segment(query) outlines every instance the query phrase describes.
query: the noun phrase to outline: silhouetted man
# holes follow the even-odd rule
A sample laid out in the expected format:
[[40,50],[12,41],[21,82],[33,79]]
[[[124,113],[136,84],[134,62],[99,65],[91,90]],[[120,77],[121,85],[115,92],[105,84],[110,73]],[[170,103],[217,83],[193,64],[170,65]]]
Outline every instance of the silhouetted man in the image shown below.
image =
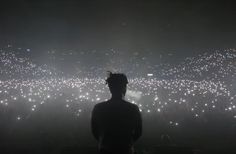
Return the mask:
[[99,150],[100,154],[133,154],[133,145],[136,140],[141,136],[142,132],[142,121],[140,112],[138,106],[130,103],[124,100],[124,98],[126,91],[126,87],[128,82],[127,77],[123,74],[116,74],[110,73],[110,74],[106,81],[112,95],[111,99],[105,102],[100,103],[95,105],[94,109],[93,109],[91,122],[92,128],[92,132],[94,136],[99,143]]

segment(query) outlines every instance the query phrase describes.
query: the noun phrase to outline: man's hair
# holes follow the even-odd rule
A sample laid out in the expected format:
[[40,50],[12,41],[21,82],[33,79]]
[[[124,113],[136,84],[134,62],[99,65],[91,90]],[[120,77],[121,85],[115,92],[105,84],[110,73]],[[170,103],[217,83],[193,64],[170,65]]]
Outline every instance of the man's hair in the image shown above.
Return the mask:
[[108,72],[108,78],[106,80],[106,85],[107,83],[110,89],[111,93],[121,93],[124,87],[126,87],[127,83],[128,85],[128,80],[125,74],[117,73]]

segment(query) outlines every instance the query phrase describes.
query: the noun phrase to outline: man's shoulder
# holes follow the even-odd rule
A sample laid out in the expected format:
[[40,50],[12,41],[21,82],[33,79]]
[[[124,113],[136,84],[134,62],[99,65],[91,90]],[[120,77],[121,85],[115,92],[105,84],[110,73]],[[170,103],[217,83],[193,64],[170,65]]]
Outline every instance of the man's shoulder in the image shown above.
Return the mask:
[[[112,100],[108,100],[108,101],[101,102],[96,104],[94,107],[94,108],[99,109],[106,107],[108,107],[112,104],[114,103],[110,102]],[[123,104],[128,107],[130,108],[137,109],[138,109],[138,106],[137,105],[132,103],[125,100],[121,100],[123,101],[122,105]]]
[[136,108],[138,107],[136,104],[129,102],[125,100],[124,101],[125,103],[131,107]]
[[135,104],[128,101],[124,100],[124,104],[126,104],[126,107],[135,112],[138,111],[139,111],[139,109],[138,105]]
[[104,102],[97,103],[94,107],[95,108],[102,108],[100,107],[106,106],[107,102],[108,101],[104,101]]

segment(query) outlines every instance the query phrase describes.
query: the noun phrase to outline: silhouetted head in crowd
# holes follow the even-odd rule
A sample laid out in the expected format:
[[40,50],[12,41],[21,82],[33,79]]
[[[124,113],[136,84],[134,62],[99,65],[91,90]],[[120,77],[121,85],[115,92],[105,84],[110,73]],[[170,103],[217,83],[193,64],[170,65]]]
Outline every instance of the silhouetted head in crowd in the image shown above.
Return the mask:
[[108,72],[109,74],[108,78],[106,80],[106,84],[108,84],[108,86],[112,95],[112,98],[118,98],[122,99],[125,95],[128,82],[127,78],[125,74],[116,73]]

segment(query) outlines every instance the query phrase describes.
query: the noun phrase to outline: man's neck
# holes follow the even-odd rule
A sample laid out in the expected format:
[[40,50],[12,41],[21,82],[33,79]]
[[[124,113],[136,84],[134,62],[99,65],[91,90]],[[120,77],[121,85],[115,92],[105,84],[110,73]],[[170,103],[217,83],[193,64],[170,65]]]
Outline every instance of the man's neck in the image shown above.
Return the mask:
[[124,98],[124,96],[120,95],[122,96],[118,95],[112,95],[111,99],[119,100],[123,100]]

